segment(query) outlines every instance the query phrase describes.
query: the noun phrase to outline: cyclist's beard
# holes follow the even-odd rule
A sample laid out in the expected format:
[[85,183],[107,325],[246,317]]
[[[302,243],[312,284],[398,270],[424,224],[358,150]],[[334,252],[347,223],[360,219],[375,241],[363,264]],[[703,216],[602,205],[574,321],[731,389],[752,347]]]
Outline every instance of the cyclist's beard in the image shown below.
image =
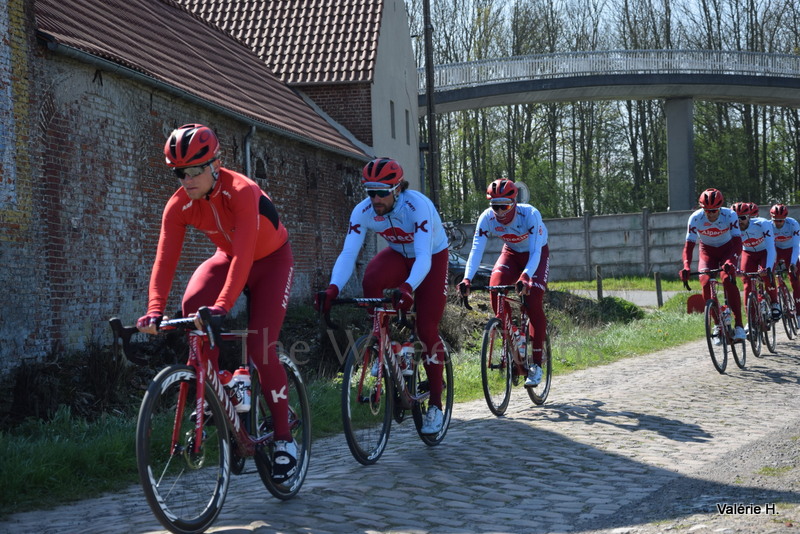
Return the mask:
[[498,222],[502,224],[507,225],[513,221],[516,211],[516,204],[508,210],[504,214],[499,214],[495,213],[496,218]]

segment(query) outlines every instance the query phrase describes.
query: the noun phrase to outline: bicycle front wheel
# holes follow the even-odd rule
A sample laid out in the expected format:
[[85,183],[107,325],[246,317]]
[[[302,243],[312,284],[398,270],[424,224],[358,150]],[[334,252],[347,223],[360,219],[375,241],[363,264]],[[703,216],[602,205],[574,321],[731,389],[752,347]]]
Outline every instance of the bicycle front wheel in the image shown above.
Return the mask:
[[[443,419],[443,424],[441,430],[435,434],[423,434],[421,430],[424,417],[430,406],[429,399],[415,403],[412,409],[412,415],[418,435],[427,446],[437,446],[444,438],[447,432],[451,418],[454,399],[454,383],[452,363],[447,345],[440,337],[440,342],[443,346],[444,356],[443,382],[441,408]],[[429,390],[429,379],[423,362],[416,362],[414,375],[409,387],[414,395],[418,396]]]
[[137,462],[140,480],[148,503],[159,522],[173,533],[193,533],[205,531],[214,521],[220,512],[226,496],[231,476],[231,450],[227,423],[220,404],[209,383],[205,384],[204,397],[208,414],[204,419],[201,441],[198,445],[193,412],[197,402],[197,378],[193,368],[185,365],[173,365],[162,370],[151,383],[143,399],[138,418],[136,436]]
[[[546,400],[550,390],[552,375],[552,358],[549,334],[546,334],[542,352],[542,380],[537,387],[526,387],[530,399],[537,405],[542,405]],[[529,350],[528,361],[528,367],[533,363]]]
[[796,314],[793,298],[784,284],[778,287],[778,297],[782,313],[782,323],[788,339],[793,340],[797,332]]
[[371,465],[378,461],[386,447],[390,433],[393,410],[394,393],[393,384],[387,375],[387,369],[382,370],[382,378],[378,378],[379,346],[374,337],[367,335],[358,339],[348,353],[345,361],[342,388],[342,417],[345,437],[350,451],[356,460],[365,465]]
[[[286,394],[289,406],[289,424],[293,439],[297,448],[297,464],[295,474],[283,482],[279,483],[272,480],[272,473],[274,444],[272,443],[260,453],[256,454],[254,458],[260,478],[269,492],[278,499],[287,500],[295,496],[305,480],[309,465],[311,442],[311,412],[305,386],[298,368],[286,354],[280,353],[279,357],[287,375],[287,387]],[[273,431],[272,416],[260,386],[257,370],[253,373],[252,392],[251,427],[258,430],[254,433],[257,438]]]
[[768,294],[765,292],[761,303],[761,307],[763,327],[763,339],[768,350],[772,353],[776,353],[776,332],[775,323],[777,322],[772,319],[771,308],[771,301]]
[[747,336],[754,354],[756,358],[761,356],[762,343],[761,328],[761,321],[757,296],[752,292],[748,295],[747,302],[747,311],[748,331]]
[[719,306],[714,300],[710,299],[706,302],[705,311],[705,324],[707,343],[712,362],[714,366],[719,373],[724,373],[726,368],[727,362],[728,342],[725,330],[726,328],[722,320]]
[[495,416],[502,416],[505,412],[510,401],[511,387],[511,378],[512,366],[510,353],[502,334],[502,324],[499,318],[495,317],[488,321],[484,329],[481,350],[481,376],[484,395],[489,409]]

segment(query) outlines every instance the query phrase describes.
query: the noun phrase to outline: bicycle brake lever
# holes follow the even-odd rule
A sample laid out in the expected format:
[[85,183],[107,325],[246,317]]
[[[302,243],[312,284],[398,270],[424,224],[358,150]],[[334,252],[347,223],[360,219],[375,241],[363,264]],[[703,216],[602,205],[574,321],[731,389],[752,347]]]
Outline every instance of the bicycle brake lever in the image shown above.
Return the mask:
[[216,345],[216,334],[214,326],[212,324],[212,315],[210,311],[207,307],[203,306],[197,312],[200,317],[202,322],[204,326],[204,329],[208,337],[210,348],[214,349]]
[[474,310],[473,309],[469,303],[469,296],[467,295],[462,295],[461,300],[463,307],[470,311]]
[[[114,337],[113,347],[119,347],[125,357],[130,361],[135,364],[144,366],[148,364],[148,361],[132,351],[130,343],[131,336],[139,330],[134,326],[125,328],[119,318],[113,317],[109,321]],[[121,347],[116,341],[121,340]]]
[[688,291],[691,291],[691,289],[688,283],[688,281],[683,281],[684,288]]

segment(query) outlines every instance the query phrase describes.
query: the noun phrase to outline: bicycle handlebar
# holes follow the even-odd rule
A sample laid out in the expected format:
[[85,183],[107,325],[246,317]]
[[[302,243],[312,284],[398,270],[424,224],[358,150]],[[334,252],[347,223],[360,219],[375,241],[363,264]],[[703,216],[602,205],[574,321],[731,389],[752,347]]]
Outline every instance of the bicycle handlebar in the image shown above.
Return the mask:
[[[148,361],[133,350],[131,344],[131,337],[140,331],[136,326],[124,326],[119,318],[114,317],[108,320],[114,336],[114,346],[121,340],[121,349],[125,357],[134,364],[141,365],[148,365]],[[216,347],[216,340],[221,337],[223,316],[214,316],[206,306],[199,308],[198,313],[205,327],[204,332],[208,337],[211,348]],[[167,331],[181,329],[195,329],[194,317],[163,320],[158,326],[158,331]]]
[[[383,304],[393,304],[399,294],[399,289],[386,290],[385,294],[391,291],[393,297],[365,297],[339,298],[335,299],[331,302],[331,306],[344,305],[354,305],[360,307],[374,307]],[[407,313],[401,310],[395,310],[397,313],[397,325],[401,327],[405,326],[411,328],[412,326],[407,317]],[[330,312],[319,312],[324,318],[325,322],[329,328],[336,330],[340,328],[338,324],[333,322],[330,317]],[[320,310],[323,310],[326,297],[325,292],[318,292],[318,299]]]
[[[720,267],[715,269],[707,269],[702,271],[694,272],[689,273],[690,276],[707,275],[715,274],[724,271]],[[688,291],[692,291],[688,283],[688,280],[683,281],[684,288]]]
[[[470,291],[476,290],[481,291],[496,291],[505,294],[513,290],[518,290],[517,285],[500,285],[496,286],[486,285],[481,286],[470,286]],[[465,295],[462,291],[461,296],[461,300],[462,304],[466,309],[471,311],[473,309],[469,303],[469,295]]]

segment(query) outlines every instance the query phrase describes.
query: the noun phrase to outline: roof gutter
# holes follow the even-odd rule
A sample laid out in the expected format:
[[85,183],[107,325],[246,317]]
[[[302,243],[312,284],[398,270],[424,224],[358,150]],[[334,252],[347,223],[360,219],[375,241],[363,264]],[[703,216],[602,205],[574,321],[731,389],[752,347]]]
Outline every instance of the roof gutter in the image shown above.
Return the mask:
[[371,158],[367,155],[361,155],[334,147],[285,130],[247,116],[178,88],[165,82],[160,81],[148,75],[73,47],[59,43],[51,36],[42,32],[38,34],[46,40],[48,49],[52,51],[94,66],[113,74],[117,74],[140,82],[211,110],[256,128],[323,150],[351,158],[367,161]]

